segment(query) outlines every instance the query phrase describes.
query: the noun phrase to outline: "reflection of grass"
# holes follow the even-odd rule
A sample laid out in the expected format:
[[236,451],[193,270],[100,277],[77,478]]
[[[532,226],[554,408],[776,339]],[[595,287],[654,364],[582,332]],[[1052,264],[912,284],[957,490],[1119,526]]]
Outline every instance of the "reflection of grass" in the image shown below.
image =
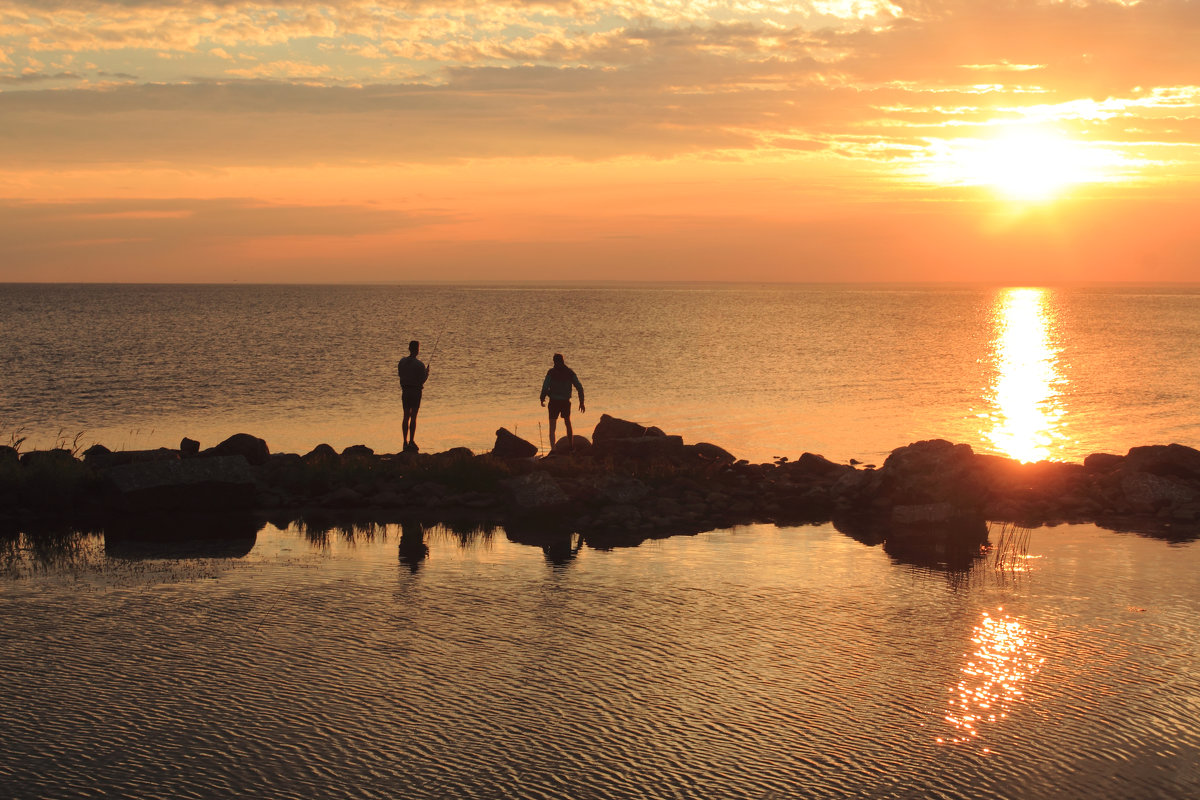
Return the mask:
[[97,568],[104,560],[102,541],[96,532],[64,525],[45,528],[40,530],[0,535],[0,574],[7,578],[19,578],[37,574],[54,572],[65,573],[77,573]]
[[402,544],[436,538],[452,541],[462,550],[491,545],[499,529],[493,523],[477,521],[454,521],[434,523],[414,519],[398,523],[384,523],[366,519],[349,519],[334,512],[316,511],[294,521],[294,529],[316,548],[326,550],[336,539],[347,545],[386,543],[393,537]]
[[997,570],[1016,573],[1025,571],[1025,562],[1028,557],[1029,544],[1031,529],[1012,523],[1005,522],[1000,524],[998,533],[992,526],[991,531],[996,533],[996,541],[990,548],[992,555],[993,567]]

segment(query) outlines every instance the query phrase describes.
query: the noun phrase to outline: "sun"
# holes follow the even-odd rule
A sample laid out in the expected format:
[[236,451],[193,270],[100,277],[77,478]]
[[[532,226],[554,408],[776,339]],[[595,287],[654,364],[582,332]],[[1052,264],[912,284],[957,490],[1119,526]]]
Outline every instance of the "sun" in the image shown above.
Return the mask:
[[1010,199],[1031,202],[1045,201],[1054,198],[1071,186],[1105,179],[1105,167],[1112,160],[1107,153],[1053,130],[1034,127],[1019,127],[1005,130],[990,138],[956,140],[936,143],[926,169],[927,177],[938,183],[954,185],[985,186]]

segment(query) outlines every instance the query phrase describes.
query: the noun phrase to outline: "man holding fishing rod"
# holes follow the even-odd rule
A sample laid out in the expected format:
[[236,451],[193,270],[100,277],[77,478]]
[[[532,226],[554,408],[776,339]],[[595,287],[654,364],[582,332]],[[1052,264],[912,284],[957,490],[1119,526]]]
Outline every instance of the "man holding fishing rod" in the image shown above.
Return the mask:
[[409,355],[398,362],[398,374],[401,386],[403,415],[402,420],[403,450],[419,450],[415,440],[415,432],[417,417],[421,401],[423,387],[429,376],[429,367],[417,358],[419,350],[419,341],[413,339],[409,344]]

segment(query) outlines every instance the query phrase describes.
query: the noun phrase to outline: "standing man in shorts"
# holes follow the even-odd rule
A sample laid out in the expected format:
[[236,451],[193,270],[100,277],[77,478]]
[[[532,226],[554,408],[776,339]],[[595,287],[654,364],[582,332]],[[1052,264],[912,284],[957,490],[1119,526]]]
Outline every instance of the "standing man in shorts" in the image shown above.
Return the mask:
[[552,368],[547,372],[540,395],[541,405],[545,406],[549,398],[549,426],[550,448],[552,452],[555,440],[556,420],[560,415],[563,419],[566,427],[567,449],[570,450],[573,443],[573,434],[570,416],[572,388],[578,389],[579,398],[579,412],[585,412],[584,390],[574,371],[566,366],[562,354],[554,354]]
[[429,368],[417,358],[419,350],[419,342],[413,339],[409,344],[409,355],[398,362],[398,374],[402,391],[402,406],[403,410],[402,427],[404,450],[418,450],[415,441],[415,432],[417,417],[421,401],[423,387],[429,375]]

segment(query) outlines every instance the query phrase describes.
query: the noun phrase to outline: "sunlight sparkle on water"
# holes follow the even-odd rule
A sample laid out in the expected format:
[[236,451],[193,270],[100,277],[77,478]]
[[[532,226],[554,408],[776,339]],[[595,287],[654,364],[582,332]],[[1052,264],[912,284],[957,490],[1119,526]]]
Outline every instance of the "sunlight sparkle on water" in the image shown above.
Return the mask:
[[1039,671],[1045,660],[1037,655],[1035,636],[1022,622],[1006,615],[994,617],[984,611],[981,623],[975,627],[971,640],[976,647],[973,653],[964,655],[965,663],[961,670],[964,677],[950,690],[949,707],[943,719],[954,729],[950,735],[936,738],[938,743],[949,744],[977,741],[982,727],[1008,718],[1015,704],[1024,698],[1024,688]]
[[1023,462],[1037,461],[1053,457],[1054,444],[1064,437],[1061,428],[1062,411],[1058,404],[1059,387],[1064,381],[1058,367],[1058,351],[1051,339],[1052,322],[1048,290],[1035,288],[1005,289],[996,301],[994,346],[996,365],[996,376],[990,390],[991,412],[983,415],[990,427],[981,432],[999,451]]

